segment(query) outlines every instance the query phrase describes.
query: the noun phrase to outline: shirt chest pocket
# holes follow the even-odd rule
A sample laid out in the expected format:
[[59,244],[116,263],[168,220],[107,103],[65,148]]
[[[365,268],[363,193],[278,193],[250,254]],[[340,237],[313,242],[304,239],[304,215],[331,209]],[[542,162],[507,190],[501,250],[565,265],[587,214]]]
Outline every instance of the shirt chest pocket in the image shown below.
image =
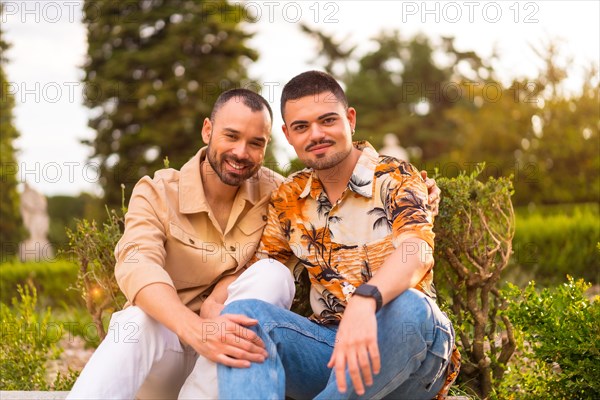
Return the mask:
[[238,249],[236,256],[240,265],[244,265],[254,256],[262,235],[266,222],[266,216],[264,210],[258,210],[250,212],[244,219],[239,221],[234,231],[233,238]]
[[170,232],[171,236],[178,244],[187,246],[193,249],[215,252],[218,247],[217,243],[207,242],[195,235],[185,231],[179,226],[171,221],[170,226]]
[[175,285],[178,289],[196,286],[201,286],[209,284],[224,271],[232,266],[227,265],[222,254],[223,250],[219,243],[208,241],[184,230],[178,225],[172,222],[168,225],[170,230],[166,245],[167,251],[166,269],[173,280]]
[[242,234],[246,236],[251,236],[255,234],[261,235],[267,221],[266,210],[256,208],[252,210],[237,223],[237,227]]

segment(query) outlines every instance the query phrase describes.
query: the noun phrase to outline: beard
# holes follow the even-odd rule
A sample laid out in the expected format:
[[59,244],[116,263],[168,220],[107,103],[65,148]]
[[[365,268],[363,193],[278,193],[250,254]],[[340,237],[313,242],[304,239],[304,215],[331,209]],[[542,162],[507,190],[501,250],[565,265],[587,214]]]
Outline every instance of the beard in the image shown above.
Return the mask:
[[[324,155],[318,155],[316,159],[309,159],[307,156],[305,160],[301,160],[307,167],[311,168],[316,171],[321,170],[326,170],[334,167],[337,165],[350,155],[352,151],[352,146],[349,146],[348,148],[335,153],[328,156],[323,154]],[[330,140],[325,140],[318,143],[314,143],[306,147],[306,151],[315,146],[319,144],[328,143],[335,144],[335,142]]]
[[[212,169],[219,177],[222,182],[231,186],[240,186],[245,181],[254,175],[260,169],[261,163],[254,163],[249,160],[242,160],[230,154],[221,155],[220,160],[217,154],[216,150],[212,150],[209,142],[207,153],[207,159]],[[225,165],[227,161],[243,166],[244,170],[237,173],[228,171]]]

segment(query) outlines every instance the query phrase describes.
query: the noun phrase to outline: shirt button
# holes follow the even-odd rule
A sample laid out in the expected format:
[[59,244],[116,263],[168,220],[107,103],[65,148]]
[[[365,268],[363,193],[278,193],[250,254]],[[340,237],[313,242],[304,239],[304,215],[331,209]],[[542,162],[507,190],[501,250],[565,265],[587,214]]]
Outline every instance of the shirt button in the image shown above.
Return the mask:
[[268,219],[266,215],[263,215],[262,218],[264,222],[265,220],[265,223]]
[[195,244],[194,239],[193,241],[190,237],[189,242],[191,244]]
[[229,250],[231,251],[235,251],[235,246],[229,246]]

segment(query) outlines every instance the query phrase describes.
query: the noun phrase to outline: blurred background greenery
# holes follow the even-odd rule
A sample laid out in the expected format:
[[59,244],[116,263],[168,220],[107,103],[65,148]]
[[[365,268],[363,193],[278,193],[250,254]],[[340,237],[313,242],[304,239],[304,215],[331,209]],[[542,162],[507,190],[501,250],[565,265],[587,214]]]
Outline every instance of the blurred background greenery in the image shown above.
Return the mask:
[[[598,62],[585,66],[585,78],[577,90],[566,90],[565,84],[573,66],[562,61],[564,48],[550,36],[532,48],[541,66],[535,78],[514,76],[509,83],[498,76],[497,53],[485,58],[473,51],[458,50],[453,37],[435,37],[422,34],[406,36],[397,31],[381,31],[374,39],[371,51],[357,53],[358,43],[343,41],[310,25],[298,24],[298,28],[315,44],[314,68],[332,72],[345,87],[351,105],[358,109],[357,139],[366,139],[380,149],[385,134],[393,132],[407,149],[415,166],[449,178],[474,169],[477,162],[487,162],[481,178],[513,175],[516,228],[512,255],[504,279],[523,287],[532,279],[544,288],[561,285],[568,274],[596,285],[600,284],[600,217],[600,114]],[[49,240],[59,249],[69,249],[65,228],[76,229],[75,219],[106,220],[105,207],[120,208],[122,183],[127,199],[137,179],[162,167],[167,156],[171,167],[178,168],[202,145],[198,132],[220,90],[241,86],[262,88],[249,78],[248,66],[260,57],[260,49],[251,47],[252,29],[245,18],[221,18],[225,15],[240,15],[251,10],[236,3],[181,0],[130,2],[131,8],[111,0],[85,0],[83,20],[87,31],[88,47],[82,82],[94,93],[85,97],[85,106],[94,112],[89,124],[96,136],[85,141],[98,164],[103,197],[85,193],[78,196],[48,196],[50,223]],[[82,327],[89,323],[81,296],[74,291],[79,265],[67,252],[39,263],[21,263],[14,259],[15,246],[4,246],[21,240],[24,235],[19,214],[18,181],[15,144],[20,134],[13,123],[15,100],[6,89],[10,79],[5,74],[7,42],[0,33],[1,64],[0,129],[2,166],[0,179],[1,301],[7,305],[17,294],[17,284],[33,284],[40,305],[54,307],[57,321],[79,320]],[[270,147],[265,165],[286,174],[302,167],[297,160],[285,161]],[[206,83],[218,83],[219,90],[206,90]],[[86,339],[91,347],[98,344],[98,336]],[[207,3],[224,11],[216,14]]]

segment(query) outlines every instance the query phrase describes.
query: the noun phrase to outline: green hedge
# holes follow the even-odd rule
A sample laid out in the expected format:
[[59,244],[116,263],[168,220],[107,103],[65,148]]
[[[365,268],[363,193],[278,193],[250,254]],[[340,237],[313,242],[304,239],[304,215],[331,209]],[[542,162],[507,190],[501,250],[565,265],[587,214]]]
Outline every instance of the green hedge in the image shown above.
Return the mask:
[[506,278],[520,285],[520,286],[533,279],[543,286],[550,286],[565,282],[567,274],[595,284],[600,283],[600,273],[598,267],[600,263],[600,253],[597,248],[600,237],[600,229],[598,204],[586,204],[584,205],[552,206],[531,212],[524,210],[518,210],[516,221],[516,234],[513,242],[514,252]]
[[33,284],[37,290],[39,299],[44,306],[71,305],[83,305],[82,300],[78,292],[74,289],[76,285],[78,266],[71,261],[58,259],[54,261],[40,262],[29,262],[23,263],[16,261],[11,261],[0,264],[0,300],[6,304],[10,304],[13,297],[18,297],[17,285],[25,285],[29,283]]

